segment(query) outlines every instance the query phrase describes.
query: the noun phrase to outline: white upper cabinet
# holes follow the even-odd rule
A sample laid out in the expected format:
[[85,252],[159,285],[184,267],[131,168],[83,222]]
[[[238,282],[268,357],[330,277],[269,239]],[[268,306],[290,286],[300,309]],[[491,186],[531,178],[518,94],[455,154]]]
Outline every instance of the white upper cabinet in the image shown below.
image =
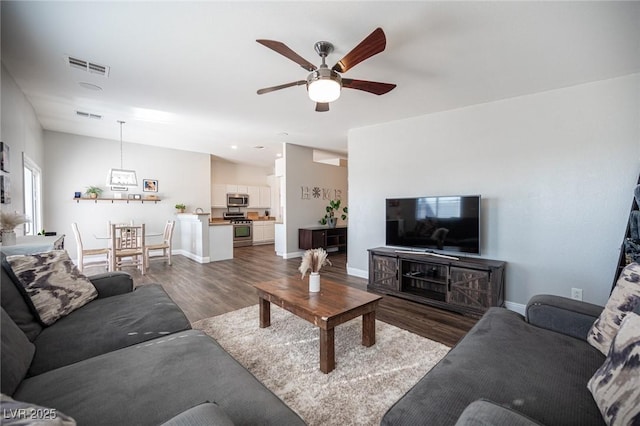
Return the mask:
[[214,184],[212,188],[212,207],[219,208],[226,208],[227,206],[226,193],[227,195],[227,185],[223,184]]
[[270,187],[256,186],[248,186],[249,202],[248,208],[261,208],[270,209],[271,203],[271,196]]

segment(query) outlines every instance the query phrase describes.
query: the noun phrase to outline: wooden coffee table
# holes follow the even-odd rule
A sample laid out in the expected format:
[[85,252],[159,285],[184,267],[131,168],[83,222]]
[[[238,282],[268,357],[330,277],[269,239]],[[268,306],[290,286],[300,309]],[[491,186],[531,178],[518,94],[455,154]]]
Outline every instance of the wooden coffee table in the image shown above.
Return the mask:
[[308,290],[308,279],[301,280],[300,276],[294,276],[261,283],[254,285],[258,292],[260,305],[260,328],[270,327],[270,304],[273,303],[301,318],[306,320],[319,327],[320,331],[320,370],[324,373],[330,373],[335,367],[334,327],[359,316],[363,315],[362,330],[362,345],[368,347],[375,345],[375,310],[381,297],[364,291],[321,278],[320,292],[311,294]]

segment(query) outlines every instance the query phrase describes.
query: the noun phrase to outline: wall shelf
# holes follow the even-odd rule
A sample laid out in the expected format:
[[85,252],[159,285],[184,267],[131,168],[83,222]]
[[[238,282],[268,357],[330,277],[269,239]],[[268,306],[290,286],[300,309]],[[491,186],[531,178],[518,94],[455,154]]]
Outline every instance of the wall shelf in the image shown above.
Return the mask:
[[78,203],[81,201],[92,201],[96,203],[99,201],[110,201],[112,204],[114,201],[121,202],[127,202],[125,203],[134,202],[138,202],[142,203],[147,202],[152,202],[155,204],[162,199],[140,199],[118,198],[93,198],[83,197],[81,198],[72,198]]

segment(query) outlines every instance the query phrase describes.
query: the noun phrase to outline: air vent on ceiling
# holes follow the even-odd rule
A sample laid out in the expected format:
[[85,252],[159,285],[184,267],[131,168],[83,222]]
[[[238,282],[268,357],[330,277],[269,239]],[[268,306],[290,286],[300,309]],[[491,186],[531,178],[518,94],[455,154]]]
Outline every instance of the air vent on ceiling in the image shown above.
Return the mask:
[[110,68],[106,66],[90,62],[86,60],[81,59],[69,56],[66,56],[67,62],[70,67],[82,70],[90,73],[108,77]]
[[95,119],[99,120],[102,119],[102,115],[90,113],[82,111],[76,111],[76,114],[81,117]]

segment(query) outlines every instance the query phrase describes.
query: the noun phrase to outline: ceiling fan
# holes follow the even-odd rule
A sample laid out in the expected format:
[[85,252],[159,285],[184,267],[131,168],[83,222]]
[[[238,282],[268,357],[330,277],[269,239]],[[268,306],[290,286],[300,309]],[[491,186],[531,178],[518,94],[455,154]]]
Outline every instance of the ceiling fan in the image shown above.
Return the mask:
[[340,96],[341,88],[357,89],[378,95],[386,94],[397,86],[393,84],[344,78],[340,75],[361,62],[385,50],[386,44],[386,38],[382,28],[377,28],[359,44],[330,69],[326,64],[325,59],[334,49],[333,45],[326,41],[320,41],[314,44],[315,50],[322,59],[322,64],[318,67],[301,57],[282,42],[262,39],[256,41],[295,62],[310,73],[305,80],[300,80],[276,86],[261,89],[257,91],[259,95],[294,86],[306,85],[309,96],[316,104],[316,112],[329,112],[329,103],[335,101]]

